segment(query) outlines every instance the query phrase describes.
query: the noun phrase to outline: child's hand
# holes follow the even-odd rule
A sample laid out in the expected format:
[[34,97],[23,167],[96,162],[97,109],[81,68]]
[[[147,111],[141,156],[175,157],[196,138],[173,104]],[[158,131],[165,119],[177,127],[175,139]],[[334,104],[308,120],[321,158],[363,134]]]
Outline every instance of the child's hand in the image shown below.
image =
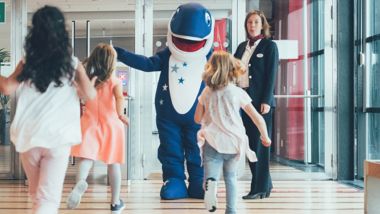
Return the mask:
[[262,143],[265,147],[269,147],[271,145],[271,141],[269,137],[268,136],[262,137],[264,136],[260,136],[260,140],[261,138]]
[[94,76],[91,80],[92,87],[93,85],[94,87],[97,79],[97,76]]
[[[73,84],[76,89],[78,96],[82,98],[85,97],[85,93],[83,91],[76,81],[73,81]],[[97,76],[94,76],[90,81],[91,85],[94,86],[95,86],[95,83],[97,79]],[[85,101],[86,101],[86,99],[82,99]]]
[[122,115],[120,115],[118,116],[121,121],[127,126],[129,126],[129,120],[126,116]]

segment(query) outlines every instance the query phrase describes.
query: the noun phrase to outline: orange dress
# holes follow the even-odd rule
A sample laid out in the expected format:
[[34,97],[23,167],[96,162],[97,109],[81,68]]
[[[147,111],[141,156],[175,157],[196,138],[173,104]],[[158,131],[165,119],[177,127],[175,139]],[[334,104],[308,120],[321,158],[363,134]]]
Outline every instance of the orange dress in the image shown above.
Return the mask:
[[81,118],[82,143],[72,147],[71,154],[72,156],[85,158],[93,160],[100,160],[107,164],[120,163],[124,163],[125,157],[125,133],[124,124],[119,119],[116,110],[116,102],[113,93],[113,89],[117,84],[121,84],[120,80],[113,76],[111,76],[104,84],[97,88],[97,95],[95,99],[86,101],[84,108],[84,112]]

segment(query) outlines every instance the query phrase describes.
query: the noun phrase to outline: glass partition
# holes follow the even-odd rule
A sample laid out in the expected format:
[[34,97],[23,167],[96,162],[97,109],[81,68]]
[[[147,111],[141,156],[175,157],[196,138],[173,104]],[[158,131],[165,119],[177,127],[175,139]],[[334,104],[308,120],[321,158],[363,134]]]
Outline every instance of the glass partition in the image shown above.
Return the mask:
[[[0,94],[0,178],[8,178],[12,176],[11,172],[12,160],[14,152],[13,147],[10,141],[10,136],[9,132],[10,124],[10,97]],[[0,22],[0,74],[3,76],[9,76],[13,72],[11,64],[12,60],[11,45],[12,4],[12,0],[0,1],[0,7],[3,7],[5,12],[3,22]]]
[[357,54],[354,82],[355,108],[355,178],[362,180],[364,179],[364,160],[380,160],[380,87],[378,83],[380,79],[380,32],[380,14],[378,9],[380,6],[380,2],[373,0],[357,0],[355,10],[356,14],[355,19],[356,26],[355,39],[355,54]]
[[292,51],[283,49],[279,44],[280,62],[276,88],[277,100],[277,105],[275,114],[274,145],[275,155],[282,160],[289,160],[309,164],[324,165],[324,116],[323,109],[324,103],[323,96],[325,87],[324,84],[324,48],[325,44],[324,31],[324,1],[320,0],[310,0],[306,1],[294,0],[275,0],[273,3],[273,10],[272,15],[268,17],[273,31],[274,38],[280,44],[289,41],[293,42],[292,48],[296,53],[296,57],[286,57]]
[[365,54],[366,58],[365,67],[366,65],[365,74],[365,88],[363,89],[365,104],[365,110],[368,114],[367,126],[366,130],[367,140],[367,152],[366,159],[380,159],[380,83],[379,85],[380,77],[380,11],[379,13],[380,2],[376,0],[368,0],[365,2],[366,6],[365,29],[366,27],[365,44]]

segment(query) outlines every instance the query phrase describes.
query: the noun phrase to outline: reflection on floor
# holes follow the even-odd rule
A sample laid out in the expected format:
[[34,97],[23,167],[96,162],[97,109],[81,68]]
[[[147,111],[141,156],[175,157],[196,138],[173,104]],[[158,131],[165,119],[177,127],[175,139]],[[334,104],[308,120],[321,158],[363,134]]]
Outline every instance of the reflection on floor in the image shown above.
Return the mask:
[[[276,162],[272,161],[270,167],[271,175],[273,180],[283,181],[290,180],[311,180],[318,181],[329,180],[329,178],[325,175],[323,171],[317,170],[319,171],[315,171],[303,170],[292,167],[286,166]],[[240,177],[239,180],[244,181],[250,181],[251,179],[251,174],[247,164],[246,167],[244,171]],[[161,172],[159,171],[155,171],[150,174],[147,178],[149,180],[160,180],[162,179]]]
[[[298,180],[309,180],[318,181],[329,180],[328,178],[323,171],[319,170],[310,170],[300,169],[298,166],[297,168],[291,167],[272,161],[270,166],[270,170],[272,179],[276,181],[276,180],[280,181],[285,180],[293,181]],[[248,168],[248,166],[244,174],[241,178],[241,180],[246,180],[250,181],[251,179],[251,174]]]
[[[94,166],[91,170],[89,175],[88,180],[89,183],[100,184],[106,184],[107,182],[107,165],[99,161],[95,162]],[[70,163],[66,174],[66,183],[74,183],[75,181],[75,177],[77,173],[78,163],[79,165],[79,159],[75,158],[73,162],[73,159],[70,159]]]
[[10,167],[11,152],[11,148],[10,144],[6,145],[2,144],[0,144],[0,174],[5,173],[9,173],[10,171],[11,165]]

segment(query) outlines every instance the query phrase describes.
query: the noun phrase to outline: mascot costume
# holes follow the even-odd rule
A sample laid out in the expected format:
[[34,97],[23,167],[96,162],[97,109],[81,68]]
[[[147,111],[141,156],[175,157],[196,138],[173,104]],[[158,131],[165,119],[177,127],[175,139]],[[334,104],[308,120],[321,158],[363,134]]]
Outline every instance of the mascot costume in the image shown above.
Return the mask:
[[[161,71],[155,97],[155,104],[157,116],[156,121],[160,140],[160,144],[158,150],[158,157],[162,165],[163,177],[164,184],[161,189],[160,195],[162,199],[199,198],[204,198],[204,192],[202,187],[203,181],[203,169],[201,166],[201,161],[199,148],[197,144],[196,134],[200,126],[194,122],[194,115],[198,97],[203,89],[202,75],[207,59],[210,55],[213,42],[214,20],[209,11],[201,5],[196,3],[187,3],[179,6],[174,13],[169,23],[168,28],[167,43],[168,47],[151,57],[147,57],[129,52],[120,48],[115,47],[118,54],[118,60],[129,66],[146,72]],[[189,185],[187,189],[185,179],[185,162],[189,177],[188,179]]]

